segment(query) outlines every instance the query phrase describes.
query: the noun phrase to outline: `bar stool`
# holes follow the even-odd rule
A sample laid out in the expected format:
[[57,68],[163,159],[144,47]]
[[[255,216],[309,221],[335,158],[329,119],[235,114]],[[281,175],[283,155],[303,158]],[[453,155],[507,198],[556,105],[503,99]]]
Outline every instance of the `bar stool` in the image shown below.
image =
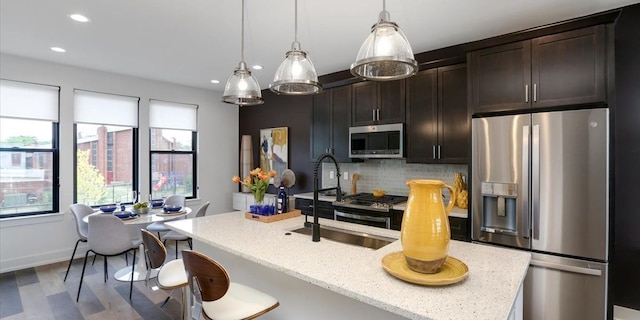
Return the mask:
[[189,286],[196,296],[200,296],[202,300],[201,304],[204,318],[212,320],[237,319],[253,319],[266,313],[278,307],[279,303],[274,297],[250,287],[230,281],[227,271],[217,262],[201,253],[191,250],[182,250],[183,260],[186,271]]
[[[147,270],[145,281],[148,283],[152,269],[160,268],[156,278],[159,287],[164,290],[170,290],[183,288],[182,299],[183,320],[187,318],[186,314],[187,302],[186,298],[188,293],[186,287],[188,283],[182,258],[174,260],[165,263],[167,255],[166,247],[163,244],[156,236],[147,230],[141,229],[142,236],[142,240],[144,244],[146,257],[150,266]],[[162,304],[161,309],[169,300],[171,295],[169,295]]]

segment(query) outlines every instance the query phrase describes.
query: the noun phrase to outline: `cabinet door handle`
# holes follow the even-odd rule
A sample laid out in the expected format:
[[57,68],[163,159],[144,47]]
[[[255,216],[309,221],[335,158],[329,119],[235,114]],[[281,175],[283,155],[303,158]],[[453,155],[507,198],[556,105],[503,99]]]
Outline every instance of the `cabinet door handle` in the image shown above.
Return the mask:
[[536,102],[537,100],[537,84],[534,83],[533,88],[533,102]]
[[376,109],[372,109],[372,120],[375,121],[376,121]]
[[437,149],[438,153],[438,159],[441,159],[441,145],[438,145]]
[[379,121],[380,119],[380,109],[376,109],[376,120]]
[[528,103],[529,101],[528,84],[525,84],[525,102]]
[[436,145],[432,145],[432,157],[435,161],[436,157]]

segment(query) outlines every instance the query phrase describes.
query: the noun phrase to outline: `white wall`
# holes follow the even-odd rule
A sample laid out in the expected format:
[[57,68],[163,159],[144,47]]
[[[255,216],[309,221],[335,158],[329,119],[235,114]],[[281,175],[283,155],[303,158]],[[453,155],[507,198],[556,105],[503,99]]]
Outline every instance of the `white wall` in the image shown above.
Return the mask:
[[[77,237],[74,220],[68,209],[73,201],[73,90],[78,89],[140,97],[139,131],[140,135],[139,182],[142,195],[149,194],[149,154],[148,105],[149,99],[155,99],[199,105],[198,120],[198,161],[197,174],[199,189],[197,199],[188,202],[189,206],[196,208],[206,201],[211,201],[207,214],[232,211],[232,193],[237,190],[237,185],[231,182],[231,177],[238,174],[239,148],[238,134],[239,130],[238,107],[220,102],[221,92],[201,89],[57,64],[4,54],[0,54],[0,78],[51,85],[60,86],[60,213],[41,216],[4,219],[0,220],[0,273],[69,259]],[[87,246],[77,252],[76,257],[83,256]]]

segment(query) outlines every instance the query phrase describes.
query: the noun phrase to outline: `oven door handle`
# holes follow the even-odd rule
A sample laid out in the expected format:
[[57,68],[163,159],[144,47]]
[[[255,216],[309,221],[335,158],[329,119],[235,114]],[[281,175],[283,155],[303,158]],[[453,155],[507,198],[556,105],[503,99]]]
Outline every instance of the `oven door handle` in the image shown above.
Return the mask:
[[334,211],[335,215],[347,218],[369,221],[374,222],[384,222],[386,223],[389,218],[387,217],[375,217],[362,215],[346,213],[338,211]]
[[[363,205],[354,205],[346,203],[340,202],[334,202],[332,203],[334,207],[342,207],[359,209],[363,209]],[[389,212],[389,208],[372,207],[368,207],[367,205],[366,210],[381,212]]]

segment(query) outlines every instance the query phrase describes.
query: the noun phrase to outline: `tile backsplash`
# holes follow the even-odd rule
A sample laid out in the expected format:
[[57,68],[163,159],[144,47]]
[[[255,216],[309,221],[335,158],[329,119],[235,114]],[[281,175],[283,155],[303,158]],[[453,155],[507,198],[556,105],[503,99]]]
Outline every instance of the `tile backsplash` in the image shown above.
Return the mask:
[[[461,172],[466,183],[467,179],[467,165],[433,164],[415,164],[411,163],[407,164],[404,159],[389,159],[375,160],[369,159],[364,162],[356,163],[339,163],[341,175],[340,180],[340,184],[343,191],[350,193],[352,181],[352,176],[354,173],[359,175],[356,184],[357,192],[370,192],[374,189],[384,189],[388,194],[395,195],[408,195],[409,190],[406,184],[407,180],[420,179],[430,179],[441,180],[452,186],[455,173]],[[327,188],[336,186],[337,182],[335,175],[335,164],[326,162],[322,164],[322,173],[321,188]],[[347,180],[344,179],[345,171],[347,174]],[[333,170],[333,178],[330,177]]]

